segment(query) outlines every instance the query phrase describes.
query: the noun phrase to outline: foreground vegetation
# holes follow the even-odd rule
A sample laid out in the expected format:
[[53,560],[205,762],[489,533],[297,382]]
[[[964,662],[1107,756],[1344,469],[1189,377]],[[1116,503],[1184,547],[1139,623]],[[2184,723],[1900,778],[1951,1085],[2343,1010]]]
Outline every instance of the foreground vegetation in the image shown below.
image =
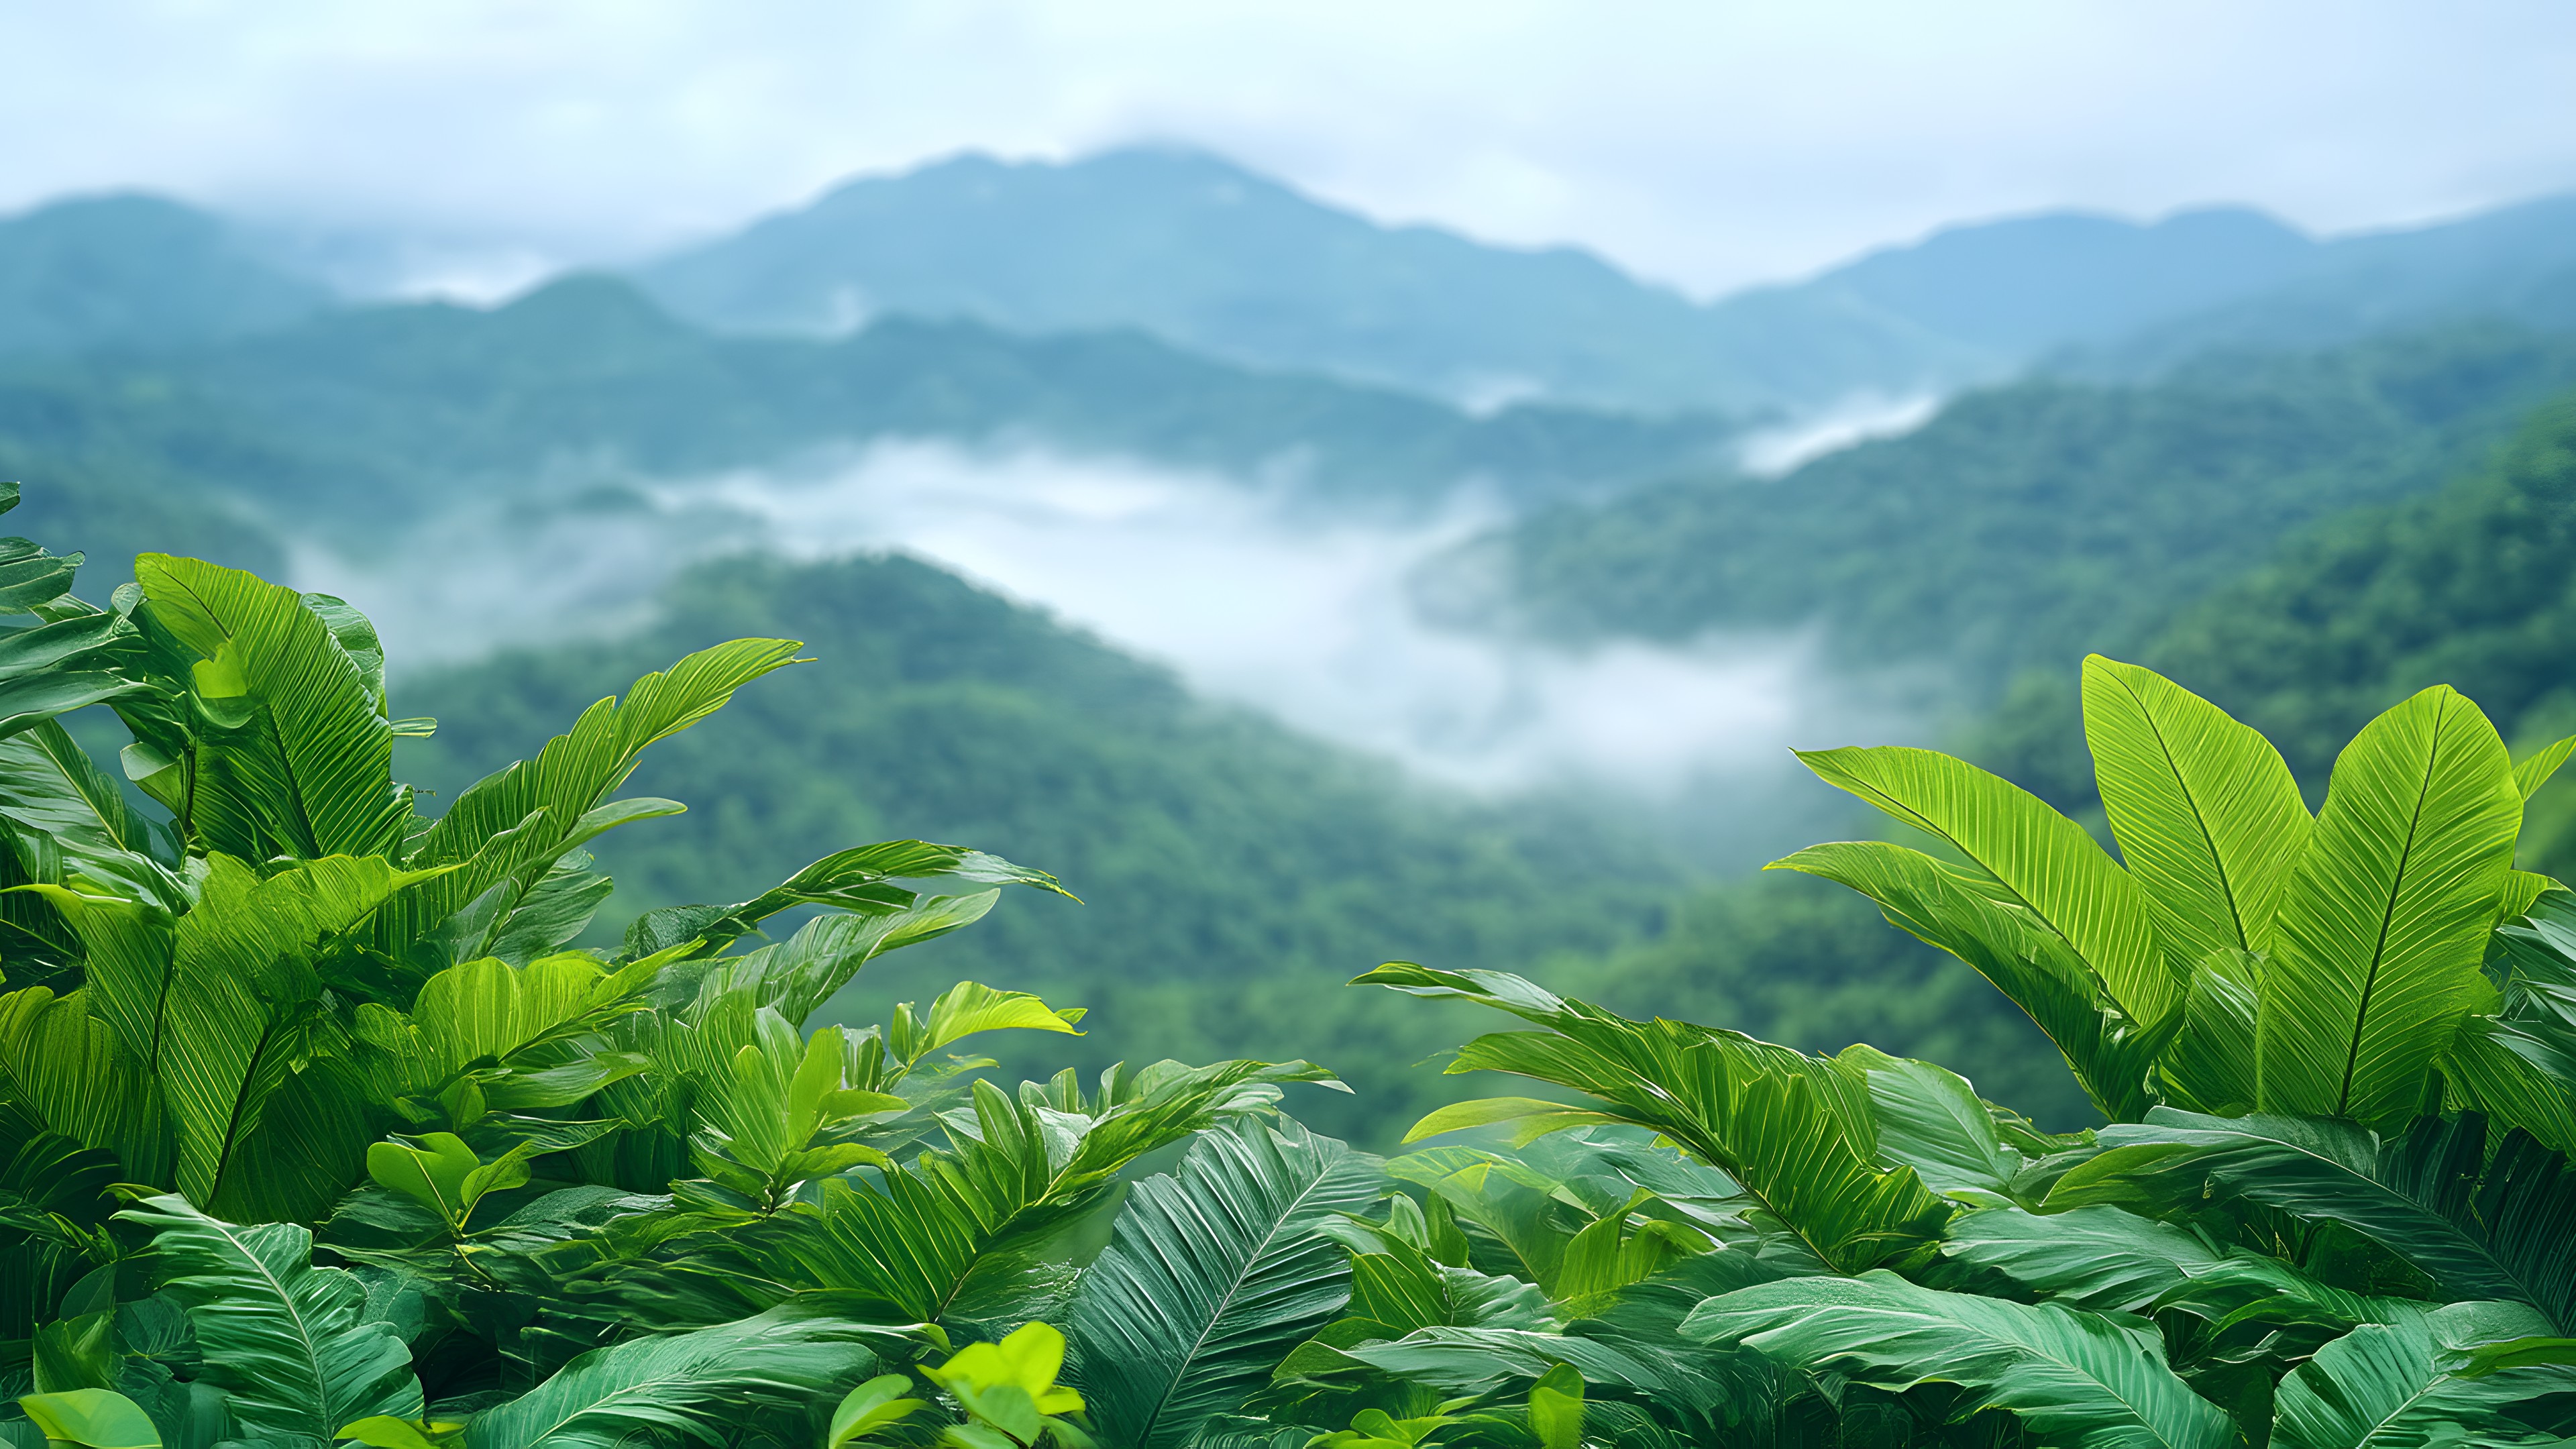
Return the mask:
[[[393,740],[433,727],[390,715],[375,634],[350,605],[195,561],[147,554],[104,610],[71,595],[75,561],[0,544],[0,602],[31,619],[0,646],[0,967],[0,1303],[21,1444],[515,1449],[624,1443],[1381,1446],[2545,1444],[2576,1429],[2576,897],[2512,865],[2523,814],[2576,739],[2513,760],[2484,714],[2438,685],[2378,716],[2342,751],[2319,813],[2263,738],[2155,674],[2096,658],[2084,673],[2085,732],[2120,859],[2016,786],[1932,751],[1846,748],[1806,760],[1923,844],[1831,843],[1779,863],[1863,891],[1894,923],[1975,967],[2051,1040],[2105,1125],[2048,1133],[1938,1066],[1858,1046],[1823,1058],[1715,1027],[1623,1017],[1508,974],[1389,963],[1361,982],[1519,1018],[1460,1047],[1449,1070],[1517,1074],[1546,1091],[1442,1106],[1411,1134],[1464,1141],[1380,1159],[1298,1125],[1283,1094],[1339,1085],[1309,1062],[1160,1063],[1001,1085],[966,1047],[999,1032],[1067,1040],[1095,1022],[1009,986],[962,982],[867,1026],[801,1027],[877,956],[974,924],[1003,889],[1054,892],[1052,877],[970,849],[906,840],[841,848],[766,889],[637,914],[613,948],[569,950],[610,896],[587,848],[681,807],[618,793],[645,754],[798,656],[794,642],[745,638],[698,651],[590,706],[540,750],[459,792],[434,821],[392,776]],[[131,802],[61,721],[101,704],[131,732],[122,770],[159,808]]]

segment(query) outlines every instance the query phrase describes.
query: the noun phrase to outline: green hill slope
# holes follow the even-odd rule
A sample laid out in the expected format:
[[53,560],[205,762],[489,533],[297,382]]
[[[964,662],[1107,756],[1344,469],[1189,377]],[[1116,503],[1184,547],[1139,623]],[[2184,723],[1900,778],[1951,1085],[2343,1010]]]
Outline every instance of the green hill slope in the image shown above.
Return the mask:
[[319,310],[331,300],[324,288],[271,265],[244,246],[228,222],[192,207],[146,195],[113,195],[65,200],[0,220],[0,355],[177,347],[284,325]]
[[1583,250],[1495,247],[1434,227],[1380,225],[1214,156],[1177,149],[1126,149],[1062,164],[962,156],[901,175],[853,180],[814,202],[644,268],[638,278],[683,315],[730,328],[813,332],[891,311],[978,319],[1022,331],[1135,326],[1190,348],[1253,363],[1335,373],[1452,395],[1512,388],[1621,407],[1809,408],[1861,391],[1901,394],[1995,376],[2051,347],[2114,336],[2289,279],[2321,249],[2282,224],[2242,209],[2187,213],[2150,226],[2092,215],[2054,214],[1951,227],[1919,243],[1888,247],[1802,283],[1752,288],[1706,304],[1634,278]]
[[901,996],[959,974],[1050,994],[1098,1009],[1122,1051],[1155,1055],[1336,1050],[1335,1064],[1380,1091],[1358,1105],[1371,1122],[1393,1118],[1395,1070],[1436,1047],[1439,1032],[1337,985],[1384,959],[1409,957],[1498,966],[1606,949],[1647,929],[1671,875],[1650,853],[1569,816],[1484,811],[1408,788],[1397,778],[1250,716],[1196,702],[1168,676],[916,561],[894,557],[799,568],[748,561],[699,570],[671,602],[671,624],[627,641],[516,654],[401,686],[404,707],[438,714],[441,730],[406,763],[412,777],[448,791],[533,746],[580,707],[694,646],[742,634],[800,637],[817,660],[749,691],[718,719],[660,748],[629,789],[691,801],[690,814],[612,835],[600,854],[641,910],[693,879],[754,895],[804,862],[854,840],[908,835],[970,843],[1058,873],[1085,904],[1017,892],[982,927],[873,967],[854,990]]
[[1705,631],[1823,627],[1831,656],[1860,667],[1907,663],[1954,673],[1973,700],[2020,667],[2134,643],[2184,601],[2254,566],[2298,526],[2347,509],[2423,493],[2495,444],[2536,401],[2576,381],[2576,339],[2474,328],[2375,341],[2318,355],[2216,358],[2149,385],[2127,387],[2042,381],[1968,395],[1915,433],[1834,453],[1770,483],[1720,477],[1649,488],[1596,507],[1551,510],[1451,557],[1425,575],[1422,596],[1460,623],[1512,617],[1543,635],[1684,640]]
[[[2331,520],[2295,538],[2267,565],[2183,608],[2134,655],[2267,732],[2311,790],[2321,789],[2336,749],[2380,709],[2429,684],[2449,683],[2479,702],[2520,753],[2576,731],[2576,400],[2541,409],[2507,452],[2432,495]],[[2080,806],[2091,797],[2089,762],[2081,754],[2071,668],[2026,678],[1970,741],[1980,760],[2060,802]],[[2563,783],[2534,800],[2536,829],[2526,835],[2527,867],[2576,875],[2576,799]]]
[[[1866,1031],[1958,1048],[1970,1066],[2018,1055],[2026,1031],[1955,965],[1887,929],[1857,900],[1780,899],[1758,885],[1673,915],[1686,882],[1653,847],[1577,810],[1534,803],[1489,807],[1414,787],[1381,768],[1191,697],[1168,676],[918,562],[893,557],[800,568],[747,560],[700,569],[671,600],[668,622],[636,639],[520,653],[397,685],[400,706],[440,717],[437,739],[405,747],[405,775],[446,792],[536,745],[571,712],[700,643],[747,633],[802,638],[817,661],[761,683],[714,720],[660,747],[629,789],[690,801],[691,813],[612,834],[600,853],[635,909],[670,900],[680,881],[708,878],[747,897],[848,840],[908,834],[971,843],[1060,874],[1084,905],[1017,891],[980,927],[870,967],[844,1004],[855,1021],[961,974],[1093,1007],[1118,1050],[1143,1056],[1307,1052],[1342,1070],[1362,1092],[1339,1107],[1338,1127],[1383,1142],[1442,1091],[1442,1078],[1403,1070],[1475,1025],[1420,1006],[1399,1010],[1338,983],[1386,958],[1529,971],[1648,1009],[1667,999],[1707,1006],[1710,1019],[1837,1048]],[[1847,987],[1821,997],[1797,985],[1831,974]],[[1764,922],[1756,950],[1739,940],[1746,919]]]
[[[1400,392],[1219,364],[1129,332],[1021,339],[977,324],[894,320],[841,340],[715,337],[669,318],[624,283],[597,277],[566,280],[491,312],[440,304],[354,309],[249,339],[153,360],[20,363],[0,383],[47,394],[71,415],[107,412],[184,452],[194,437],[207,446],[184,461],[298,517],[372,517],[447,506],[458,486],[527,491],[553,469],[677,474],[780,463],[814,450],[890,437],[1039,445],[1268,481],[1335,504],[1413,506],[1476,479],[1509,496],[1580,496],[1709,458],[1736,430],[1713,416],[1649,419],[1531,406],[1480,417]],[[249,466],[212,434],[217,422],[329,462],[322,468]],[[29,428],[65,426],[59,419],[28,418]]]

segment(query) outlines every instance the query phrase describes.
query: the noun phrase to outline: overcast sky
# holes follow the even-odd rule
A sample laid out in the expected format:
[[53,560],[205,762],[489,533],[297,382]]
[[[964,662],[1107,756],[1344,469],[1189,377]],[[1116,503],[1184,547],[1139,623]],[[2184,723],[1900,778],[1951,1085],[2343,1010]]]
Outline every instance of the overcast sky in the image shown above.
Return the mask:
[[2559,0],[2427,3],[2152,0],[2131,4],[1878,0],[1664,4],[1294,0],[1254,4],[1085,0],[1055,4],[626,0],[40,4],[0,3],[0,208],[75,190],[140,185],[303,224],[389,229],[509,252],[525,262],[629,258],[794,203],[850,173],[890,170],[965,148],[1062,157],[1134,139],[1199,143],[1380,218],[1437,221],[1492,240],[1584,243],[1642,273],[1704,292],[1803,273],[1947,222],[2071,205],[2145,216],[2204,202],[2247,201],[2323,231],[2402,224],[2576,187],[2576,7]]

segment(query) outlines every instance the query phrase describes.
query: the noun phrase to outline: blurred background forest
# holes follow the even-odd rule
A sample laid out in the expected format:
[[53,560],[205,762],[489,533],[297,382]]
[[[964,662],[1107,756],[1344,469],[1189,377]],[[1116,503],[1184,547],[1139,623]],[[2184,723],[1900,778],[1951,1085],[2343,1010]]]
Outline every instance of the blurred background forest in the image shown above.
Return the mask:
[[[90,557],[81,592],[102,599],[141,549],[190,553],[349,598],[388,636],[396,711],[439,719],[396,768],[450,793],[641,673],[717,638],[783,634],[814,656],[658,753],[631,787],[693,808],[602,843],[620,891],[597,936],[689,887],[753,892],[836,846],[898,835],[968,843],[1059,874],[1084,903],[1015,892],[984,926],[873,966],[822,1019],[865,1021],[962,975],[1092,1008],[1091,1057],[1310,1056],[1361,1090],[1309,1117],[1380,1143],[1441,1085],[1407,1067],[1458,1036],[1455,1020],[1336,989],[1382,959],[1513,970],[1632,1013],[1684,1017],[1824,1050],[1858,1040],[1959,1066],[1987,1093],[2078,1123],[2083,1100],[1995,993],[1837,888],[1755,868],[1809,841],[1876,830],[1795,769],[1784,748],[1907,741],[1955,748],[2098,824],[2074,701],[2078,660],[2093,649],[2158,668],[2273,735],[2313,789],[2359,723],[2414,688],[2449,681],[2490,711],[2518,750],[2576,729],[2576,191],[2576,146],[2514,161],[2473,205],[2391,200],[2354,226],[2294,223],[2229,174],[2153,204],[2005,194],[1742,284],[1684,290],[1572,230],[1545,248],[1393,219],[1254,163],[1240,118],[1192,133],[1185,108],[1088,121],[1044,145],[955,134],[804,196],[786,190],[692,235],[516,259],[498,283],[403,267],[438,238],[418,217],[320,223],[287,183],[156,165],[150,126],[120,153],[20,119],[14,211],[0,218],[0,476],[25,483],[24,533]],[[2538,798],[2531,869],[2576,872],[2576,788]],[[2563,18],[2547,30],[2562,141],[2576,84]],[[2510,120],[2478,113],[2439,138],[2465,158]],[[1667,146],[1759,146],[1713,125]]]

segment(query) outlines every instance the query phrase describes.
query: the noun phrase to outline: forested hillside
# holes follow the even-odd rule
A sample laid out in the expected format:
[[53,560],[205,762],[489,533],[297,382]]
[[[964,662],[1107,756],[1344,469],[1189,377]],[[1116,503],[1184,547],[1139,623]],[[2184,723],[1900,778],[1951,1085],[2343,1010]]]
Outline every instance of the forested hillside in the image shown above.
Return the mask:
[[[2335,518],[2302,533],[2265,566],[2179,609],[2134,655],[2268,733],[2312,792],[2321,786],[2344,739],[2387,701],[2437,682],[2451,684],[2482,705],[2521,751],[2576,729],[2576,401],[2561,401],[2536,415],[2502,456],[2427,497]],[[2081,804],[2092,797],[2091,772],[2072,729],[2077,710],[2071,670],[2034,671],[1971,739],[1982,761],[2058,801]],[[2534,827],[2524,839],[2526,867],[2563,875],[2576,872],[2576,800],[2563,785],[2534,801]]]
[[[36,444],[112,436],[159,450],[245,498],[311,518],[419,514],[452,504],[456,487],[521,491],[550,472],[670,474],[777,463],[814,450],[890,436],[1055,447],[1275,483],[1345,507],[1414,507],[1478,480],[1507,495],[1566,496],[1598,491],[1717,455],[1737,429],[1717,417],[1645,418],[1528,406],[1479,417],[1409,394],[1215,364],[1130,332],[1022,339],[975,324],[892,320],[842,340],[717,338],[669,318],[620,281],[580,277],[489,312],[437,303],[358,309],[224,345],[139,358],[28,362],[0,375],[0,390],[35,401],[0,415],[0,429]],[[244,435],[299,456],[287,467],[234,441]]]
[[1851,666],[1932,665],[1971,701],[2025,665],[2067,666],[2087,648],[2126,648],[2185,601],[2255,567],[2298,526],[2349,509],[2428,492],[2508,435],[2527,409],[2576,381],[2576,340],[2493,327],[2387,337],[2327,353],[2216,357],[2137,387],[2040,380],[1967,396],[1912,434],[1831,454],[1773,482],[1718,476],[1653,487],[1597,507],[1555,509],[1433,566],[1420,583],[1426,604],[1465,626],[1520,626],[1551,637],[1688,639],[1705,632],[1822,628],[1829,655]]
[[191,207],[147,194],[72,198],[0,220],[0,355],[54,354],[108,349],[143,350],[205,342],[286,325],[322,309],[331,299],[325,287],[274,265],[247,245],[230,222]]
[[[632,788],[693,802],[690,814],[620,832],[600,852],[630,911],[693,891],[752,893],[856,831],[967,841],[1057,873],[1084,903],[1019,894],[976,929],[868,969],[836,1009],[872,1020],[883,1004],[960,974],[1095,1008],[1109,1052],[1141,1057],[1276,1052],[1327,1041],[1360,1095],[1315,1109],[1336,1128],[1378,1141],[1444,1088],[1440,1077],[1405,1071],[1457,1028],[1434,1010],[1397,1014],[1339,983],[1385,959],[1407,959],[1568,979],[1641,1011],[1671,994],[1729,1023],[1835,1049],[1866,1028],[1884,1040],[1940,1047],[1972,1072],[1993,1069],[2062,1109],[2062,1072],[2028,1070],[2025,1028],[1950,960],[1887,930],[1864,905],[1760,884],[1675,924],[1668,915],[1684,876],[1614,819],[1548,801],[1476,807],[1248,716],[1194,700],[1168,676],[918,562],[897,557],[800,568],[749,560],[700,569],[670,602],[668,623],[629,641],[515,654],[402,685],[398,706],[440,719],[436,739],[404,746],[407,776],[445,791],[534,747],[557,720],[693,647],[748,633],[801,638],[816,661],[760,682],[718,719],[664,745]],[[1849,983],[1836,994],[1804,993],[1821,976]],[[1730,946],[1714,964],[1693,953],[1721,939]]]

